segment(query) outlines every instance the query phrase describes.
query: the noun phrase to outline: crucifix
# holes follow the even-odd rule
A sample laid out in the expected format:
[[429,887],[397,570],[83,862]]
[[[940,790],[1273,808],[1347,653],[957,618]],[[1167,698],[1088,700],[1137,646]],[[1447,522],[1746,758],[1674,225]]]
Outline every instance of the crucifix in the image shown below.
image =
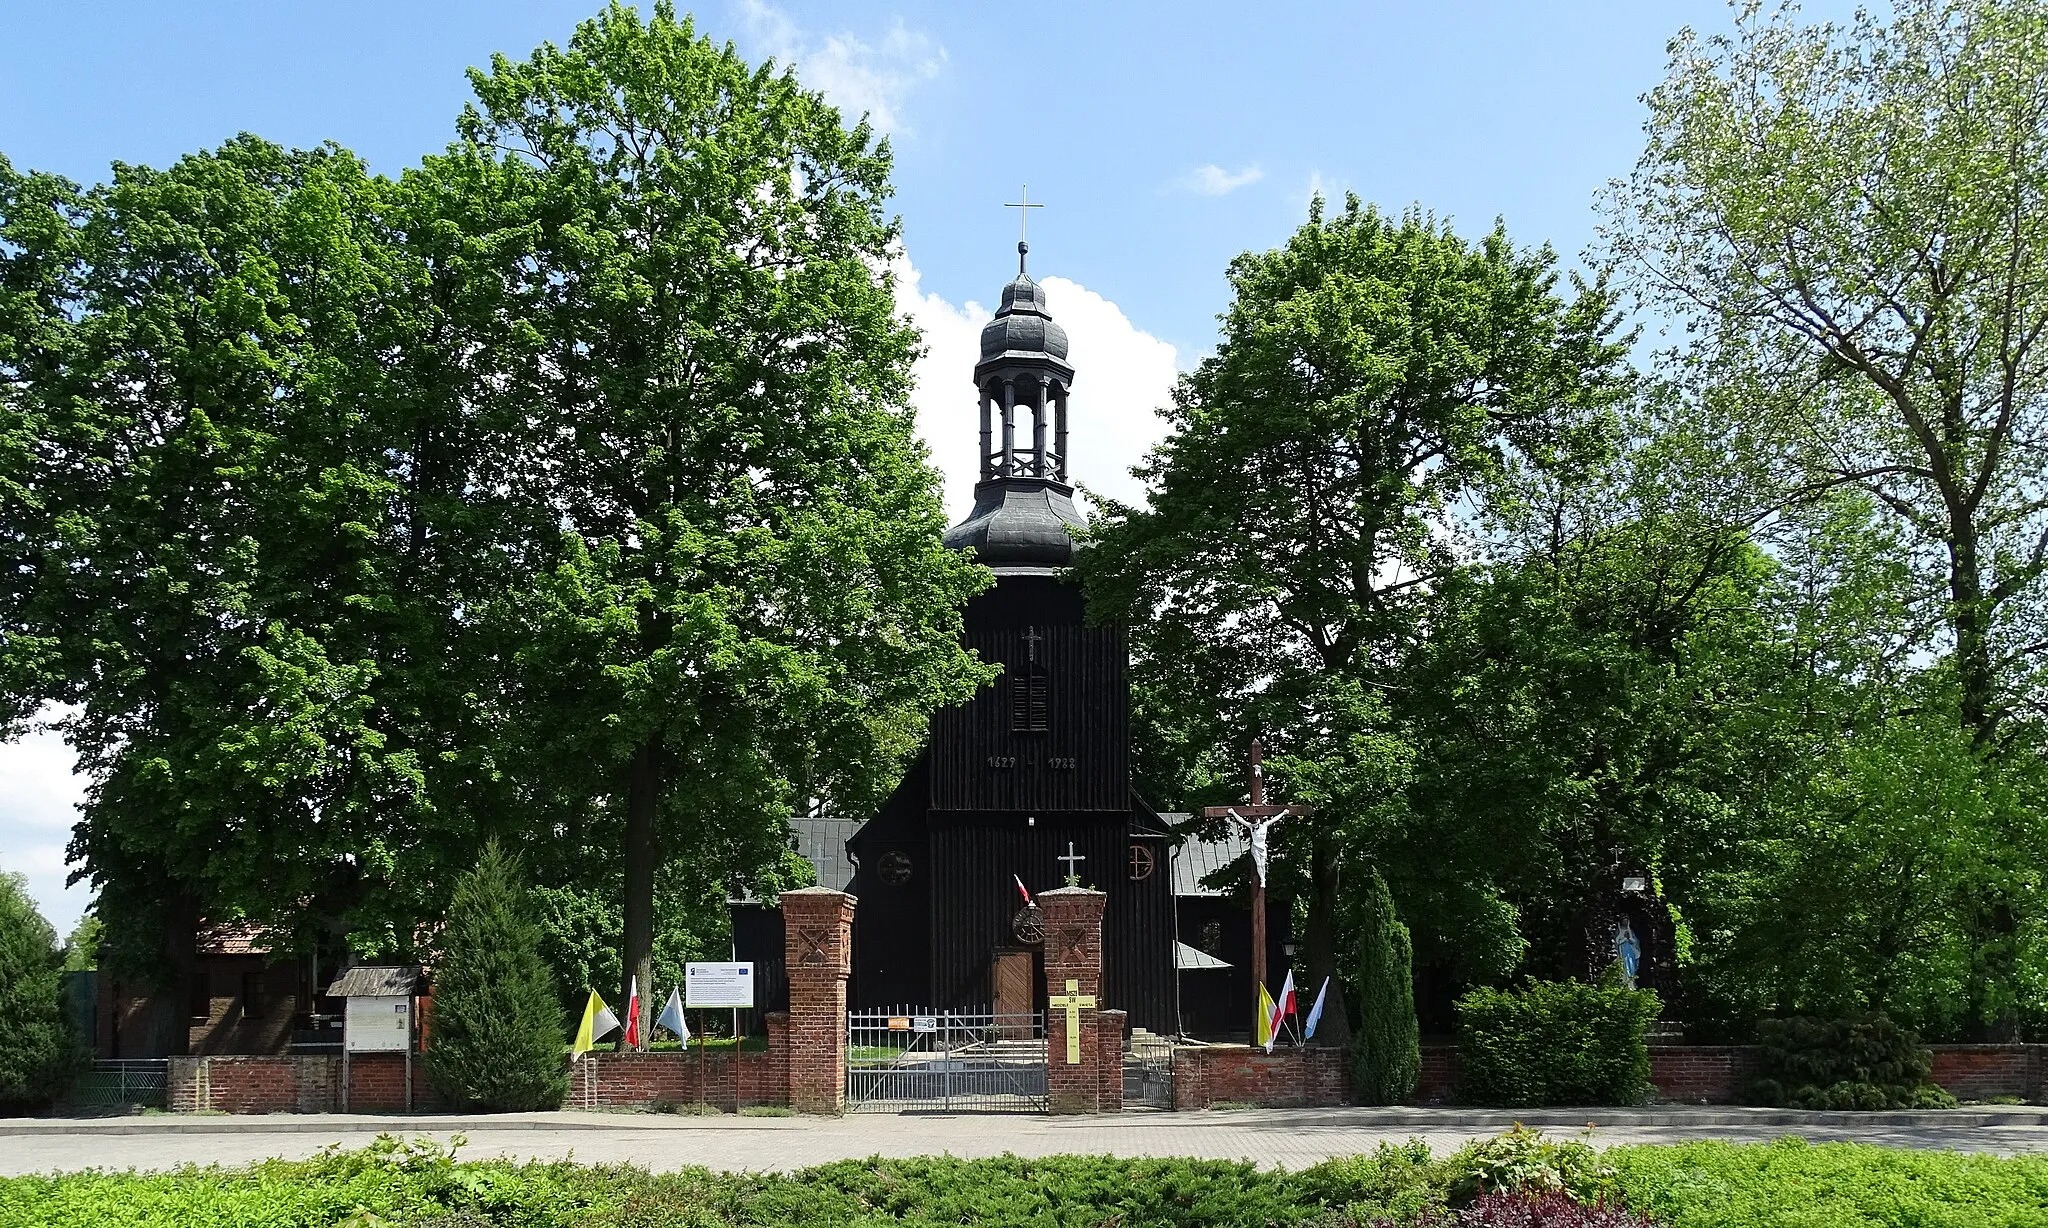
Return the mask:
[[1079,1064],[1081,1060],[1080,1051],[1080,1010],[1096,1008],[1097,1002],[1095,995],[1079,993],[1079,981],[1071,978],[1065,981],[1065,994],[1052,996],[1047,1000],[1052,1008],[1066,1011],[1066,1064]]
[[1025,256],[1028,251],[1028,210],[1034,208],[1044,208],[1045,204],[1028,202],[1028,184],[1023,184],[1020,193],[1020,202],[1006,202],[1004,207],[1018,208],[1020,212],[1020,239],[1018,247],[1020,262],[1019,272],[1021,277],[1025,273],[1024,262]]
[[1205,818],[1227,818],[1247,833],[1250,842],[1253,864],[1251,969],[1256,988],[1266,984],[1266,876],[1270,829],[1282,819],[1314,813],[1312,807],[1306,805],[1274,806],[1266,802],[1262,763],[1262,743],[1255,738],[1249,746],[1247,767],[1249,806],[1206,806],[1202,813]]
[[1035,664],[1037,646],[1045,637],[1036,632],[1035,626],[1027,627],[1027,632],[1023,638],[1027,644],[1028,661]]
[[1085,855],[1077,854],[1074,844],[1070,839],[1068,843],[1068,850],[1066,854],[1055,858],[1056,860],[1067,864],[1068,869],[1065,877],[1071,883],[1077,883],[1079,878],[1078,871],[1078,864],[1086,859]]

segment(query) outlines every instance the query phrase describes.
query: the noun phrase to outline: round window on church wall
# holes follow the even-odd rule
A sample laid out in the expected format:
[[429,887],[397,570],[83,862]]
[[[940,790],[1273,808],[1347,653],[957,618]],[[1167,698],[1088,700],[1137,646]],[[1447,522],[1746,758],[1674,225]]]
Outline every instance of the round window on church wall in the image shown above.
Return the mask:
[[892,887],[901,887],[909,881],[912,875],[913,866],[910,858],[904,851],[892,850],[883,854],[877,865],[878,876],[884,885]]
[[1152,849],[1142,844],[1132,844],[1129,849],[1127,868],[1129,878],[1133,881],[1139,881],[1149,878],[1156,866],[1156,855]]

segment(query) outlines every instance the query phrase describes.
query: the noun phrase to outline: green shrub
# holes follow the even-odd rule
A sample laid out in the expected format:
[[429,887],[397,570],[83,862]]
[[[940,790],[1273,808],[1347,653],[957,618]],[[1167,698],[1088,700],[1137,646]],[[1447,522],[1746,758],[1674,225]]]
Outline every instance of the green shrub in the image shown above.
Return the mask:
[[487,846],[476,868],[457,879],[444,934],[444,953],[435,971],[433,1031],[425,1059],[427,1074],[444,1097],[457,1105],[496,1111],[559,1109],[569,1089],[564,1056],[566,1020],[539,952],[540,929],[529,915],[516,861],[493,843]]
[[1489,1140],[1469,1142],[1445,1161],[1450,1175],[1448,1191],[1452,1205],[1464,1205],[1481,1196],[1501,1193],[1523,1195],[1562,1193],[1587,1204],[1612,1199],[1615,1194],[1615,1171],[1585,1142],[1551,1140],[1535,1129],[1519,1125]]
[[43,1108],[66,1087],[83,1062],[83,1048],[64,1018],[60,996],[62,956],[53,927],[42,917],[27,894],[25,879],[18,874],[0,875],[0,1115]]
[[[1572,1216],[1564,1194],[1598,1194],[1610,1180],[1628,1211],[1677,1228],[2015,1228],[2048,1222],[2048,1156],[2007,1159],[1849,1145],[1692,1145],[1618,1148],[1602,1153],[1520,1132],[1438,1159],[1418,1140],[1288,1173],[1239,1162],[1087,1156],[852,1160],[788,1174],[715,1174],[698,1168],[657,1175],[626,1167],[456,1162],[454,1149],[382,1138],[366,1149],[235,1169],[191,1168],[152,1174],[100,1172],[0,1179],[0,1224],[58,1228],[208,1228],[215,1225],[415,1225],[541,1228],[778,1228],[800,1225],[1031,1225],[1142,1228],[1253,1225],[1265,1228],[1447,1228],[1457,1224],[1620,1228],[1629,1216]],[[1527,1220],[1497,1194],[1464,1193],[1454,1213],[1451,1188],[1482,1171],[1519,1198],[1538,1197]]]
[[1759,1075],[1744,1086],[1744,1099],[1754,1104],[1825,1110],[1871,1110],[1954,1107],[1956,1099],[1930,1081],[1931,1058],[1913,1033],[1880,1014],[1831,1020],[1796,1017],[1762,1021],[1757,1029],[1761,1053]]
[[1632,1146],[1608,1150],[1625,1204],[1675,1228],[1773,1228],[1796,1225],[1817,1228],[2025,1228],[2048,1223],[2048,1156],[2009,1158],[1851,1144],[1811,1144],[1794,1139],[1768,1144],[1693,1143],[1674,1146]]
[[1641,1102],[1650,1091],[1648,1053],[1643,1031],[1661,1007],[1655,993],[1615,985],[1531,980],[1519,990],[1473,989],[1456,1001],[1462,1098],[1469,1103],[1507,1106],[1632,1104]]
[[1378,1105],[1405,1103],[1412,1097],[1420,1067],[1419,1030],[1413,997],[1411,936],[1397,915],[1384,879],[1373,869],[1361,894],[1357,948],[1357,984],[1360,1012],[1353,1038],[1353,1093],[1361,1103]]

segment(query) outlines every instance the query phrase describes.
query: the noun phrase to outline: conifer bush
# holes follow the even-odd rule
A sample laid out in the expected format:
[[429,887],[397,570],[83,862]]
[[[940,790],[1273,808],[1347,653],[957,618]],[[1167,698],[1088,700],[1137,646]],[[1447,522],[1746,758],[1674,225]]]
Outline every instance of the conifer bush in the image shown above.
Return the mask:
[[1359,1015],[1353,1038],[1353,1094],[1362,1104],[1402,1104],[1412,1098],[1420,1068],[1419,1031],[1413,996],[1411,935],[1398,916],[1384,878],[1375,870],[1370,873],[1360,901],[1356,967]]
[[43,1108],[63,1091],[84,1060],[82,1047],[63,1017],[60,998],[61,953],[53,927],[40,915],[26,892],[26,881],[19,875],[0,875],[0,1115]]
[[487,845],[476,867],[457,880],[443,936],[444,950],[433,976],[433,1029],[424,1061],[430,1080],[443,1097],[460,1106],[497,1112],[559,1109],[569,1089],[565,1059],[566,1019],[540,952],[541,929],[531,915],[518,861],[493,842]]

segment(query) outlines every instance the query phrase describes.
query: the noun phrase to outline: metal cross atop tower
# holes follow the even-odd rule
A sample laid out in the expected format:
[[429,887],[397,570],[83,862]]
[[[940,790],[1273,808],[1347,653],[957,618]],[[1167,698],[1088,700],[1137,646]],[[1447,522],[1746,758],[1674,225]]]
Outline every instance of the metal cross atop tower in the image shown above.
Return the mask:
[[1020,191],[1020,202],[1012,203],[1005,202],[1004,207],[1018,208],[1020,212],[1020,242],[1028,241],[1028,210],[1034,208],[1044,208],[1045,204],[1028,202],[1028,184],[1023,184]]

